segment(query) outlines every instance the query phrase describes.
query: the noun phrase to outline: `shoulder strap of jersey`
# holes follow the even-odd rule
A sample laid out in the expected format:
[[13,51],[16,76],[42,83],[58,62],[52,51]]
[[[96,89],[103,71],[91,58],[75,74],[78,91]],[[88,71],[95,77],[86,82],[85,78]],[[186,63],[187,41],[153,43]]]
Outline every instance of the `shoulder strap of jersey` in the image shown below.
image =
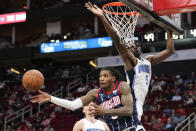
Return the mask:
[[99,88],[96,96],[96,100],[98,103],[98,96],[101,89],[102,88]]
[[117,89],[119,93],[120,96],[120,86],[122,82],[119,82],[118,87],[117,88],[119,89]]

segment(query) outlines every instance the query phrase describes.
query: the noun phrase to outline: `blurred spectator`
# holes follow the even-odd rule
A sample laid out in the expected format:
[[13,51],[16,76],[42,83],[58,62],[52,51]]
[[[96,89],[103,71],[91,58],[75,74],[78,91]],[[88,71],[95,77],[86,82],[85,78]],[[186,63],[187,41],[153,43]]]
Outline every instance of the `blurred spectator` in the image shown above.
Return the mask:
[[189,95],[185,97],[185,101],[184,105],[186,106],[191,105],[195,102],[194,101],[192,97],[192,96]]
[[184,116],[188,115],[186,114],[186,110],[185,109],[181,107],[181,106],[180,104],[179,109],[178,107],[175,111],[176,114],[179,113]]
[[13,108],[10,106],[9,106],[7,111],[6,112],[7,116],[8,115],[14,112]]
[[62,111],[62,107],[58,106],[55,106],[54,111],[57,112],[61,112]]
[[171,129],[169,130],[173,131],[175,126],[174,125],[172,122],[171,117],[168,117],[166,122],[164,126],[162,127],[165,129]]
[[163,114],[161,119],[162,123],[166,123],[166,122],[168,118],[166,113]]
[[5,83],[0,81],[0,90],[3,89],[4,89],[5,85]]
[[43,127],[41,124],[41,118],[37,117],[39,118],[35,118],[33,121],[33,127],[34,127],[36,131],[40,129],[40,128],[44,128]]
[[196,80],[196,76],[195,72],[192,72],[191,75],[191,80],[194,80],[192,81]]
[[183,80],[180,75],[176,75],[176,79],[174,84],[177,86],[181,85],[182,83],[183,85]]
[[157,120],[154,114],[152,114],[151,117],[151,124],[154,125],[157,121]]
[[69,75],[69,70],[66,68],[65,68],[62,75],[61,74],[61,78],[67,78]]
[[27,127],[26,125],[27,128],[23,131],[35,131],[35,128],[33,128],[31,123],[27,123]]
[[11,98],[9,98],[8,101],[8,103],[10,106],[14,104],[16,102]]
[[162,113],[165,113],[171,115],[172,110],[170,109],[168,105],[166,105],[164,109],[163,108]]
[[51,119],[52,119],[56,117],[54,110],[50,115]]
[[163,125],[164,125],[159,117],[156,121],[157,122],[153,125],[153,129],[155,129],[157,131],[161,131],[163,129]]
[[74,100],[75,99],[73,95],[71,94],[73,93],[69,93],[67,98],[66,99],[70,100]]
[[148,115],[144,115],[144,119],[142,120],[142,124],[151,124],[149,120]]
[[23,125],[19,125],[19,126],[16,131],[25,131],[23,129]]
[[50,125],[52,124],[48,124],[47,128],[46,126],[43,131],[54,131],[54,128]]
[[42,126],[46,127],[50,124],[51,118],[50,118],[46,116],[44,116],[42,121],[41,124]]
[[157,80],[152,87],[152,89],[150,90],[155,91],[162,91],[162,89],[160,84]]
[[28,94],[28,90],[27,93],[23,96],[22,100],[26,101],[25,102],[29,100],[32,96],[29,92]]
[[185,118],[184,116],[179,113],[178,113],[173,116],[172,117],[172,124],[173,122],[176,126],[177,125],[182,122]]
[[85,93],[86,92],[88,88],[88,84],[87,83],[83,86],[78,88],[77,91],[79,93]]
[[7,127],[7,131],[14,131],[14,129],[10,126],[12,125],[8,125]]
[[148,111],[150,108],[150,104],[147,102],[146,102],[143,107],[143,111]]
[[171,87],[169,86],[165,87],[168,89],[165,91],[163,92],[165,92],[164,96],[167,101],[170,101],[175,94],[175,89],[171,89]]
[[182,99],[182,97],[178,94],[180,93],[176,92],[175,96],[172,97],[172,101],[181,101]]

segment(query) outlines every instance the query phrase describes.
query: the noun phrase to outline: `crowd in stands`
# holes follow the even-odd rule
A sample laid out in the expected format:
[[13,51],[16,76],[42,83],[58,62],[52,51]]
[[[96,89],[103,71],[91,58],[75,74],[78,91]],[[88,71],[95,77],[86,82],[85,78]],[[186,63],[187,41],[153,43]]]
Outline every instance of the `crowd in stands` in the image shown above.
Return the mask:
[[173,131],[176,126],[180,123],[189,115],[193,112],[195,111],[196,97],[196,76],[194,72],[190,73],[192,74],[181,74],[169,76],[167,76],[163,74],[159,76],[155,75],[153,75],[150,87],[151,89],[148,94],[145,105],[144,106],[144,113],[143,117],[142,122],[149,130],[155,129],[156,131],[160,131],[164,130]]
[[[142,119],[142,123],[145,127],[147,131],[173,131],[175,127],[185,119],[189,115],[196,110],[196,76],[194,71],[192,73],[172,75],[168,75],[164,74],[159,75],[153,74],[151,81],[149,92],[145,102],[144,109],[144,113]],[[27,118],[23,121],[19,120],[8,123],[7,130],[10,131],[16,130],[19,131],[46,131],[50,129],[50,131],[56,130],[58,131],[62,130],[71,131],[74,123],[83,116],[80,115],[82,114],[80,110],[73,112],[50,103],[49,103],[44,106],[40,112],[36,112],[37,105],[33,105],[34,110],[32,117]],[[12,73],[8,70],[3,73],[7,73],[1,78],[0,87],[0,119],[0,126],[3,131],[4,117],[30,104],[29,99],[37,93],[26,91],[22,86],[20,82],[21,77]],[[46,80],[45,84],[42,90],[51,93],[61,88],[65,88],[71,82],[80,77],[81,79],[85,75],[91,70],[78,66],[73,66],[69,68],[57,68],[50,62],[46,69],[44,66],[39,70],[44,74]],[[68,99],[73,100],[85,94],[90,90],[99,87],[98,84],[97,75],[92,74],[90,78],[89,76],[89,81],[83,81],[83,84],[71,92],[65,97]],[[71,122],[66,119],[70,118]],[[66,90],[63,90],[65,95]],[[94,72],[98,73],[97,71]]]

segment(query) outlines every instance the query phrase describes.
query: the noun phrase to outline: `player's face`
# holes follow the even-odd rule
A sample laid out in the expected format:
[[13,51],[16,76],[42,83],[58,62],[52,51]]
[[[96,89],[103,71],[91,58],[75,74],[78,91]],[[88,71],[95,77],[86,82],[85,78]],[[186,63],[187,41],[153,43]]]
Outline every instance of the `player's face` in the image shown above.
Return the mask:
[[85,106],[83,108],[83,112],[86,116],[87,115],[90,113],[89,109],[89,105]]
[[130,48],[129,46],[129,50],[136,58],[140,58],[141,53],[141,51],[142,53],[141,48],[139,44],[135,42]]
[[100,87],[104,89],[106,89],[110,88],[115,81],[115,76],[113,76],[110,72],[110,71],[105,70],[101,70],[99,79]]
[[90,115],[91,112],[89,107],[90,105],[91,103],[92,105],[92,101],[90,104],[83,107],[83,113],[86,115]]

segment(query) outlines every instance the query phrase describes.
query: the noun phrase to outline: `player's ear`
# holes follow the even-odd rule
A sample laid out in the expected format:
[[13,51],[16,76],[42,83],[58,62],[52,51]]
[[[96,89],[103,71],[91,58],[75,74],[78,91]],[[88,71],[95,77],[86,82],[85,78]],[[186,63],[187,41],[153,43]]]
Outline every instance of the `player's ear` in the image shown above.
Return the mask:
[[116,81],[116,77],[114,75],[112,78],[113,83],[114,82]]

